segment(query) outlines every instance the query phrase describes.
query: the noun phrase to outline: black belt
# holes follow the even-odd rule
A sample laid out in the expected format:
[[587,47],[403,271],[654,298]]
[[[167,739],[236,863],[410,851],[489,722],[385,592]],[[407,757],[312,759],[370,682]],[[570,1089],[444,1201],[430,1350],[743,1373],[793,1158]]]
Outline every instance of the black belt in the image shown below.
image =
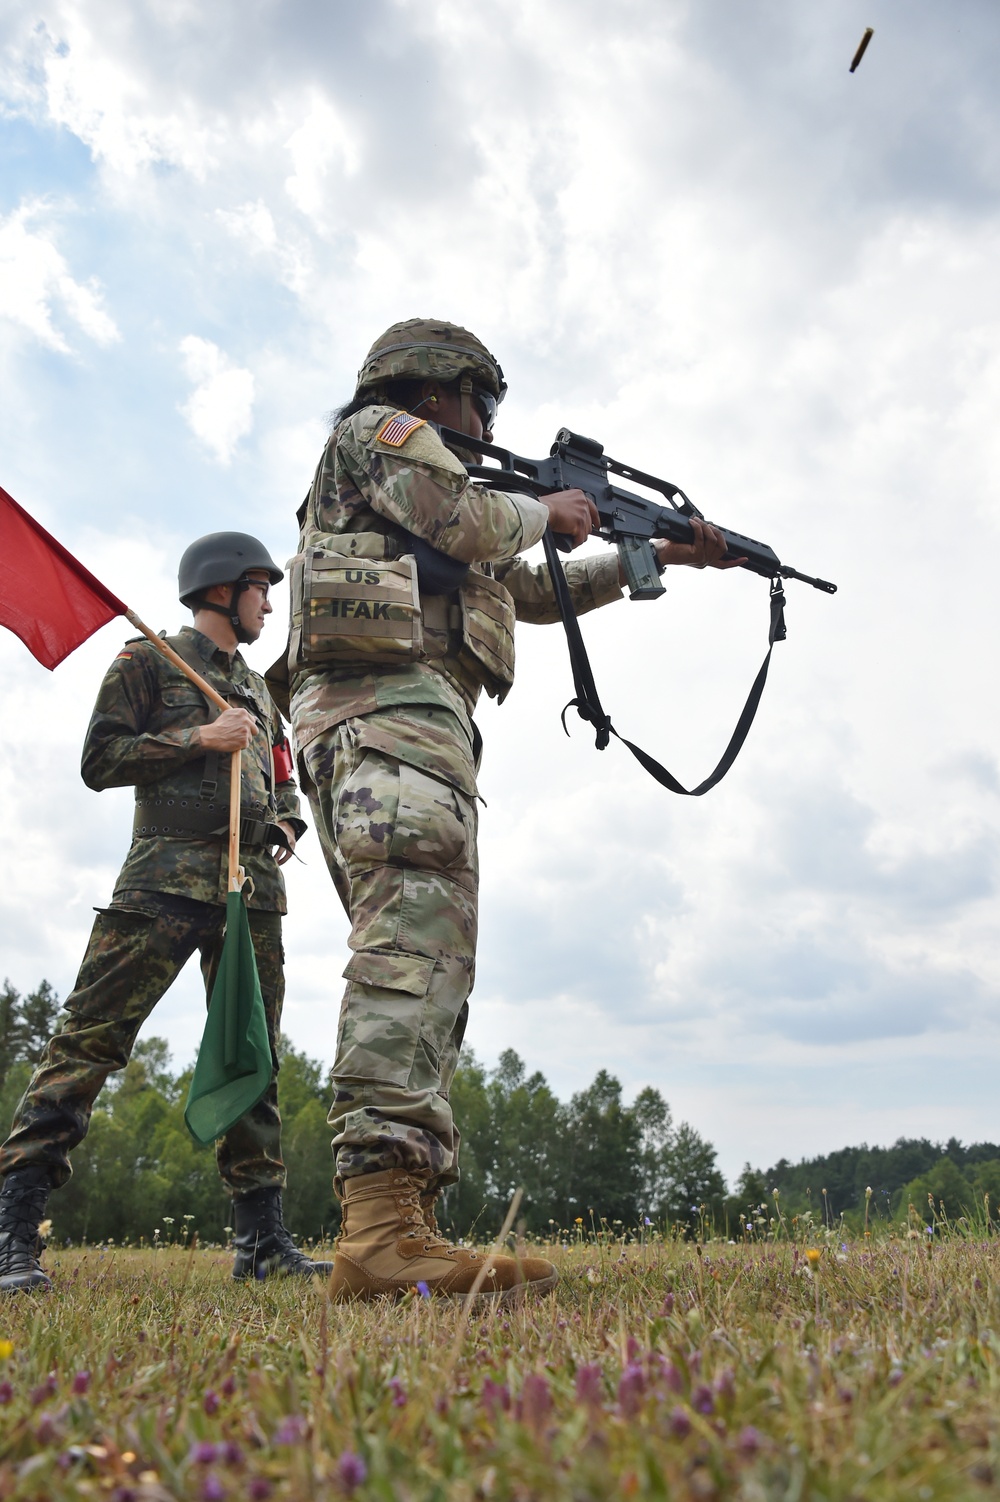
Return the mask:
[[[148,839],[161,837],[228,840],[228,808],[184,799],[167,799],[136,803],[133,824],[133,839]],[[262,807],[253,807],[248,811],[241,810],[239,838],[241,849],[252,849],[279,845],[289,848],[286,833],[279,825],[261,817],[268,811]]]

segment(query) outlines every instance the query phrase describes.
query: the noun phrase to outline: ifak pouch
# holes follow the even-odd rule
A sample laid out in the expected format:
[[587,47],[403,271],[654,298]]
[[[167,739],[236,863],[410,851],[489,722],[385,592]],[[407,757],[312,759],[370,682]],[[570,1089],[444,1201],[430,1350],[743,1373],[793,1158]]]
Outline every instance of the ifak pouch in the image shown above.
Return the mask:
[[[294,556],[289,563],[291,602],[291,632],[288,661],[290,669],[355,661],[403,662],[423,657],[423,627],[415,559],[409,553],[398,558],[372,557],[313,546]],[[344,543],[356,544],[359,538],[348,534]],[[377,537],[379,544],[391,546],[389,539]]]

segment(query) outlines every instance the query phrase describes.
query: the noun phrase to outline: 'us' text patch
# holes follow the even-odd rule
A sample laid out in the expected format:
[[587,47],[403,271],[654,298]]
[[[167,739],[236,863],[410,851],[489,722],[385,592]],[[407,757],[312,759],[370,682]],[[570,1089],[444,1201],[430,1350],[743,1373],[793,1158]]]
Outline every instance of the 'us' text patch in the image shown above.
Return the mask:
[[427,423],[424,419],[418,419],[409,414],[402,412],[398,412],[388,419],[376,436],[377,440],[394,447],[402,447],[414,431]]

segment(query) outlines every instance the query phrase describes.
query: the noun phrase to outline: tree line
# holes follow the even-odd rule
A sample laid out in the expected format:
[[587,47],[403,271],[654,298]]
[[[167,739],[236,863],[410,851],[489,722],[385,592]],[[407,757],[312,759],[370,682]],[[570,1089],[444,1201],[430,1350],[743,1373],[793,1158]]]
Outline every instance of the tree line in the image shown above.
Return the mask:
[[746,1164],[737,1187],[736,1201],[766,1208],[767,1217],[775,1215],[774,1190],[783,1214],[790,1217],[812,1211],[814,1222],[832,1225],[844,1217],[848,1225],[859,1227],[867,1211],[869,1220],[906,1220],[911,1203],[919,1216],[932,1223],[942,1212],[953,1221],[964,1215],[987,1221],[996,1219],[1000,1198],[1000,1145],[988,1141],[964,1145],[953,1136],[944,1144],[925,1138],[900,1138],[890,1147],[851,1146],[794,1164],[783,1158],[764,1172]]
[[[776,1215],[775,1196],[786,1220],[811,1213],[813,1225],[846,1223],[905,1218],[912,1203],[920,1216],[976,1214],[994,1218],[1000,1205],[1000,1145],[902,1138],[887,1149],[864,1144],[794,1163],[784,1157],[765,1171],[746,1165],[733,1193],[728,1195],[713,1146],[687,1123],[676,1123],[660,1090],[647,1086],[627,1105],[620,1082],[605,1070],[566,1103],[557,1098],[540,1072],[530,1073],[514,1050],[506,1050],[492,1069],[466,1051],[450,1095],[463,1132],[462,1181],[444,1195],[438,1220],[456,1233],[488,1237],[500,1227],[515,1189],[523,1188],[521,1215],[528,1231],[543,1236],[592,1226],[628,1230],[647,1225],[690,1235],[709,1227],[731,1238],[766,1235]],[[230,1207],[215,1168],[213,1151],[193,1143],[182,1118],[192,1070],[173,1069],[168,1044],[156,1037],[139,1042],[127,1070],[111,1077],[97,1102],[90,1133],[73,1155],[73,1178],[50,1201],[56,1237],[76,1241],[167,1241],[197,1235],[214,1243],[225,1239]],[[286,1223],[302,1238],[331,1234],[339,1225],[339,1208],[333,1193],[327,1082],[324,1066],[282,1039],[279,1045],[283,1149],[288,1172]],[[5,1133],[34,1065],[58,1022],[60,999],[46,980],[24,998],[7,981],[0,992],[0,1133]]]
[[[514,1050],[507,1050],[491,1070],[466,1051],[450,1095],[463,1132],[462,1181],[444,1195],[438,1219],[456,1233],[488,1237],[500,1228],[515,1189],[524,1189],[520,1215],[528,1231],[542,1235],[605,1224],[615,1229],[670,1222],[689,1228],[726,1215],[726,1188],[713,1147],[686,1123],[676,1124],[660,1091],[648,1086],[626,1105],[620,1082],[604,1069],[567,1103],[559,1101],[540,1072],[529,1073]],[[166,1041],[155,1037],[138,1042],[126,1071],[112,1075],[97,1101],[89,1134],[72,1155],[73,1178],[50,1201],[54,1237],[75,1241],[175,1241],[195,1234],[214,1243],[225,1239],[230,1205],[216,1172],[213,1151],[193,1143],[182,1118],[192,1070],[174,1070]],[[326,1070],[283,1038],[279,1045],[283,1150],[288,1173],[285,1224],[304,1239],[331,1233],[340,1223],[333,1189]],[[58,1021],[59,999],[46,981],[23,999],[7,981],[0,995],[0,1132],[5,1132],[34,1065]]]

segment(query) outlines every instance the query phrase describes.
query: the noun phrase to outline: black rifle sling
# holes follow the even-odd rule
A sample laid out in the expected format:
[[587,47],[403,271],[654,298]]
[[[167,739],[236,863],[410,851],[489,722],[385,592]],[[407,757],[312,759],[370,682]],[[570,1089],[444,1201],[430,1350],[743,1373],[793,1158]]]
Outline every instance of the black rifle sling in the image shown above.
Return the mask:
[[731,768],[743,745],[754,719],[765,685],[774,643],[785,639],[786,633],[783,610],[785,599],[780,577],[771,580],[769,647],[725,751],[714,771],[694,789],[687,789],[655,759],[618,733],[601,704],[578,620],[574,611],[562,564],[551,533],[547,530],[543,538],[544,550],[556,600],[567,637],[575,694],[562,711],[563,727],[567,734],[566,713],[572,707],[595,728],[595,748],[605,750],[612,734],[625,745],[648,773],[659,783],[674,793],[687,796],[701,796],[715,786]]

